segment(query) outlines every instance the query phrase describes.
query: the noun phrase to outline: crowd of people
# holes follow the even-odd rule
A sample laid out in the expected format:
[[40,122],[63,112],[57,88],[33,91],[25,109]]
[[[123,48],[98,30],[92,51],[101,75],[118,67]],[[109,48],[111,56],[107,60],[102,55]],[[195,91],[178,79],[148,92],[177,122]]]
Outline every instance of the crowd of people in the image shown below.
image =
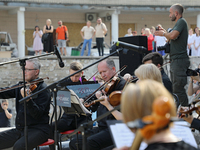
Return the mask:
[[[184,7],[180,4],[175,4],[170,7],[170,20],[176,22],[171,32],[167,32],[161,25],[158,25],[158,30],[155,31],[155,36],[164,37],[170,40],[170,56],[171,62],[170,66],[171,76],[171,81],[163,69],[163,55],[157,52],[152,52],[154,46],[151,33],[154,28],[148,29],[142,29],[143,34],[147,35],[149,40],[148,44],[150,53],[144,56],[142,63],[134,72],[134,76],[126,73],[124,77],[119,75],[114,62],[111,58],[107,58],[99,62],[97,66],[98,74],[92,78],[105,88],[98,91],[93,96],[89,95],[90,99],[86,98],[77,99],[80,104],[85,106],[92,113],[97,111],[97,117],[104,115],[111,111],[108,115],[98,121],[98,126],[82,125],[88,131],[72,137],[69,144],[70,150],[83,149],[83,145],[86,150],[111,150],[135,150],[139,149],[141,141],[146,142],[147,146],[144,150],[156,150],[164,149],[169,150],[173,149],[182,150],[195,150],[197,149],[174,135],[170,129],[174,120],[181,118],[190,123],[192,128],[200,130],[200,119],[192,117],[190,108],[200,109],[193,104],[189,104],[187,94],[184,87],[187,83],[187,76],[186,71],[190,64],[187,49],[188,32],[186,20],[182,16]],[[25,150],[25,139],[27,138],[27,149],[30,150],[45,142],[50,138],[55,140],[55,123],[49,123],[49,113],[52,93],[42,79],[33,90],[26,89],[22,86],[23,82],[20,82],[13,86],[1,88],[0,98],[3,99],[15,98],[16,104],[16,112],[15,127],[0,133],[0,149],[13,147],[14,150]],[[116,120],[123,121],[136,135],[131,147],[127,147],[115,148],[107,120]],[[74,115],[64,112],[58,121],[57,128],[58,133],[64,131],[77,129],[80,124],[91,122],[91,114]],[[92,29],[90,21],[81,29],[80,33],[84,40],[85,45],[90,42],[91,37],[98,33],[97,43],[99,43],[99,55],[102,54],[101,44],[107,30],[99,17],[98,22],[96,27]],[[73,83],[82,84],[84,73],[82,70],[84,66],[79,62],[72,62],[69,69],[70,77],[65,80],[60,81],[57,85],[59,87],[65,87]],[[39,77],[41,66],[38,59],[26,60],[25,71],[25,80],[28,85],[32,85],[41,78]],[[196,94],[198,100],[199,99],[198,92],[200,89],[199,82],[200,84],[200,64],[195,71],[197,76],[190,75],[191,80],[188,89],[188,95]],[[64,46],[63,42],[69,38],[68,31],[62,24],[62,21],[58,21],[59,26],[56,32],[56,39],[60,46]],[[45,48],[50,47],[52,43],[51,39],[53,27],[50,20],[47,20],[47,25],[44,26],[43,33],[48,33]],[[3,100],[1,105],[2,109],[0,115],[3,115],[5,123],[7,124],[12,115],[8,108],[8,100]],[[111,95],[116,93],[121,93],[120,103],[121,105],[119,110],[112,110],[116,107],[111,103],[112,99]],[[42,33],[37,26],[34,33],[34,37],[41,38]],[[25,105],[19,101],[30,94],[36,94],[27,99]],[[26,117],[27,128],[25,126],[25,117],[24,106],[27,106]],[[49,149],[55,149],[58,143],[54,143]],[[126,36],[132,36],[131,28]],[[28,136],[24,135],[24,129],[27,129]],[[173,94],[179,98],[174,101]],[[49,50],[45,49],[45,52],[50,52]],[[88,104],[93,101],[93,105]],[[110,81],[113,82],[111,87]],[[43,90],[42,92],[37,92]]]
[[[92,40],[95,35],[96,39],[96,45],[98,50],[99,56],[103,56],[104,54],[104,39],[107,34],[107,29],[106,25],[102,22],[101,18],[97,18],[97,23],[95,27],[92,27],[90,21],[87,21],[86,26],[83,27],[80,32],[81,36],[83,40],[83,44],[81,52],[81,54],[79,55],[83,56],[86,49],[87,44],[88,46],[88,52],[87,56],[91,56],[91,48]],[[46,19],[46,24],[43,28],[43,32],[42,30],[40,30],[39,26],[35,26],[35,30],[33,33],[33,50],[35,51],[35,55],[41,54],[42,52],[49,53],[54,51],[54,44],[53,39],[54,27],[50,24],[52,24],[50,19]],[[69,40],[69,35],[68,28],[64,25],[62,24],[62,20],[58,21],[58,26],[56,29],[56,39],[55,45],[57,45],[59,49],[62,56],[67,56],[66,45],[66,44]]]

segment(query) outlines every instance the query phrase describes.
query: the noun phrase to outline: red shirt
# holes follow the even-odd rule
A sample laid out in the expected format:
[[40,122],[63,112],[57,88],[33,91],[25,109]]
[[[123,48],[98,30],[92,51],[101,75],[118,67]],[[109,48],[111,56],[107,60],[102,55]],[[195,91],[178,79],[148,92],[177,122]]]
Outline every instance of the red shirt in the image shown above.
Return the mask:
[[154,38],[152,34],[150,34],[148,38],[148,51],[152,51],[153,50],[153,46],[152,42],[154,41]]
[[[63,25],[62,26],[57,28],[56,31],[56,32],[58,35],[57,39],[60,40],[65,40],[65,35],[66,31],[68,31],[67,27]],[[65,29],[64,30],[64,28],[65,28]]]

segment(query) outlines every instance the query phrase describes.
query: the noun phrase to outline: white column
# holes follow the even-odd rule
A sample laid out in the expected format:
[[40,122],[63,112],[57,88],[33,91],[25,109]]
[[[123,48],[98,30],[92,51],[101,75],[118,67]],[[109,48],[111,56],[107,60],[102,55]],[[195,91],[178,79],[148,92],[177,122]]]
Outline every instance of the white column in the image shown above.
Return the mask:
[[17,11],[17,22],[18,38],[18,53],[19,57],[24,57],[25,55],[25,20],[24,15],[25,7],[20,7]]
[[119,28],[118,27],[118,14],[121,12],[119,10],[115,10],[112,14],[112,23],[111,21],[112,27],[112,44],[113,44],[118,41],[118,35],[119,37],[118,32]]
[[200,14],[198,14],[197,17],[197,27],[199,27],[200,29]]

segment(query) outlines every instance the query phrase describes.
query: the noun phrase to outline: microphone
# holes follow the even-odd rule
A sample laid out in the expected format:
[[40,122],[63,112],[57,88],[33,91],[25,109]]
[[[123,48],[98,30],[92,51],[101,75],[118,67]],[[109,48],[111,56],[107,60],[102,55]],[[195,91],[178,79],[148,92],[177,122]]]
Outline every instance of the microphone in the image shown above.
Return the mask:
[[115,44],[117,47],[124,48],[135,51],[139,53],[148,53],[148,52],[147,48],[146,48],[142,46],[138,46],[131,44],[119,41],[118,40]]
[[54,53],[55,54],[56,54],[59,64],[59,65],[62,69],[64,66],[64,64],[61,57],[59,52],[57,48],[57,46],[55,46]]

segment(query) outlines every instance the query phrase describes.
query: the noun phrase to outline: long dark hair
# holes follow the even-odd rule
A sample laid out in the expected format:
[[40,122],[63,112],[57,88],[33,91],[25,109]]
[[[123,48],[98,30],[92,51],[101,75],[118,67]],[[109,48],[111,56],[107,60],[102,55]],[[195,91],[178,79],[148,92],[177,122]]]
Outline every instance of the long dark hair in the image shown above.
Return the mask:
[[39,32],[40,30],[39,26],[35,26],[35,32],[37,27],[38,27]]
[[[194,32],[197,36],[196,30],[195,32],[196,28],[197,28],[199,27],[195,27],[194,30]],[[199,34],[200,36],[200,33]]]

